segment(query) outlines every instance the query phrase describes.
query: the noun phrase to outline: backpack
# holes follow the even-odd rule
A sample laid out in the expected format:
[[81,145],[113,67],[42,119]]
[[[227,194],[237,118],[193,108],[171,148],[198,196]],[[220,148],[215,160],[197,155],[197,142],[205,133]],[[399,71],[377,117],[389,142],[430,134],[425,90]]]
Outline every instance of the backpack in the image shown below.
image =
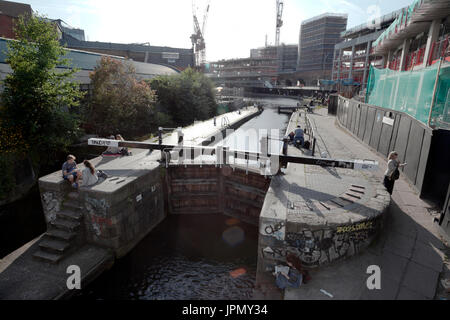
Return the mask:
[[396,181],[394,180],[398,180],[400,175],[398,168],[396,168],[391,175],[391,178],[389,179]]
[[310,147],[310,142],[309,141],[305,141],[303,145],[303,146],[305,149],[309,149]]

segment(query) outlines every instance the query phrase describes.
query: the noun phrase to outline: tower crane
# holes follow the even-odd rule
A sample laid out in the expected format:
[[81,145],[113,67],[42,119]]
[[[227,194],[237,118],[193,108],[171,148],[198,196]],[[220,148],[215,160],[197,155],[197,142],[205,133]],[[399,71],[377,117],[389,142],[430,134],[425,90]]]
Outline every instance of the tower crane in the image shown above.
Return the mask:
[[194,28],[194,32],[191,37],[192,44],[195,56],[195,65],[198,67],[204,67],[206,60],[206,46],[204,37],[206,25],[207,20],[209,11],[210,4],[210,0],[207,1],[207,5],[204,13],[202,26],[200,29],[200,24],[198,20],[195,5],[195,0],[192,0],[192,5]]
[[283,7],[284,5],[282,0],[276,0],[276,28],[275,45],[277,48],[280,44],[280,28],[282,27],[283,23],[282,19]]

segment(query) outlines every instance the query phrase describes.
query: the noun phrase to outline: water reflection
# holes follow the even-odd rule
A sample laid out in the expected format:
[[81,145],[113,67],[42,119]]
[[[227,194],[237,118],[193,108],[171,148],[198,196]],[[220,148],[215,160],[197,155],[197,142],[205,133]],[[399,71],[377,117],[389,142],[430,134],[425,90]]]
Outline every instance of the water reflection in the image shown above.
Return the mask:
[[211,299],[250,299],[255,282],[257,259],[257,228],[235,220],[234,225],[229,225],[230,218],[222,215],[172,215],[168,217],[147,236],[129,255],[119,260],[113,268],[101,276],[87,288],[76,299],[157,299],[198,299],[202,300]]

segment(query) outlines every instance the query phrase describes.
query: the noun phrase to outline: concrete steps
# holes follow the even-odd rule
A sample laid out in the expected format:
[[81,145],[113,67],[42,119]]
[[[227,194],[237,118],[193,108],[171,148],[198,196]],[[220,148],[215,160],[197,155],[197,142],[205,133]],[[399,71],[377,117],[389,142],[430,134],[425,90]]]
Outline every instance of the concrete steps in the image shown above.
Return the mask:
[[39,243],[39,247],[44,251],[52,253],[59,254],[63,253],[70,247],[70,243],[64,240],[59,240],[47,238],[45,238]]
[[79,199],[79,193],[76,191],[72,191],[67,194],[60,211],[56,213],[56,218],[49,223],[47,231],[39,244],[39,250],[32,256],[37,260],[53,264],[57,264],[58,263],[77,247],[76,243],[79,243],[81,225],[83,217],[82,208]]
[[49,229],[45,234],[46,237],[57,239],[68,241],[72,240],[77,234],[76,233],[70,232],[64,230],[54,229]]
[[56,254],[47,252],[40,250],[33,255],[34,259],[45,262],[55,264],[59,262],[63,257],[61,254]]
[[79,201],[76,199],[68,199],[70,200],[66,200],[63,204],[63,208],[64,207],[70,210],[77,211],[83,208]]
[[51,225],[58,229],[67,231],[72,232],[76,231],[79,228],[80,224],[79,222],[70,221],[65,219],[57,218],[51,222]]
[[68,220],[73,221],[80,222],[83,217],[83,215],[79,212],[74,211],[70,209],[63,209],[63,210],[57,213],[56,216],[59,218]]

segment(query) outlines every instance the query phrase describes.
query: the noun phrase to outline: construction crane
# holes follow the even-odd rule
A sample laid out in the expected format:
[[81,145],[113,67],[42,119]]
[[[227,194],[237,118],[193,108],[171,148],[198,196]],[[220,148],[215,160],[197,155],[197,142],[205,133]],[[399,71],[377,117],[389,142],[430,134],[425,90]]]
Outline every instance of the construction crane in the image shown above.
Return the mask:
[[195,66],[203,68],[206,62],[206,46],[204,37],[206,24],[209,11],[210,4],[210,0],[207,1],[207,5],[204,13],[202,26],[200,29],[200,24],[197,17],[197,11],[195,7],[195,0],[192,0],[192,5],[194,28],[194,32],[191,37],[192,44],[195,56]]
[[282,19],[283,7],[284,5],[282,0],[276,0],[276,28],[275,45],[277,48],[280,44],[280,28],[282,27],[283,23]]

